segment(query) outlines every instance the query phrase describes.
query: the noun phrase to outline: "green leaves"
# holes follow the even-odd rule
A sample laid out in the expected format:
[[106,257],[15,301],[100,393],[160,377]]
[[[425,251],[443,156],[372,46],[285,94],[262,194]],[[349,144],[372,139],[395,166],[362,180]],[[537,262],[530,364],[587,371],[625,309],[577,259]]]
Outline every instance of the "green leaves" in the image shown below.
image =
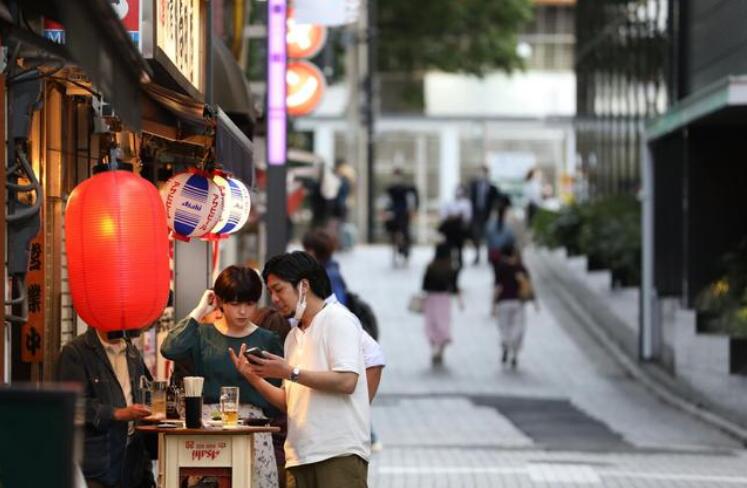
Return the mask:
[[516,53],[517,34],[531,18],[532,10],[531,0],[378,0],[378,58],[379,70],[385,72],[417,72],[432,69],[450,72],[464,72],[480,76],[491,70],[500,69],[511,71],[522,67],[522,60]]
[[564,246],[570,255],[582,254],[587,256],[590,269],[609,269],[616,284],[623,286],[638,286],[640,282],[641,239],[640,226],[640,204],[634,195],[615,195],[590,203],[575,204],[565,207],[557,214],[545,211],[538,213],[533,226],[535,239],[541,244],[551,247],[556,246]]

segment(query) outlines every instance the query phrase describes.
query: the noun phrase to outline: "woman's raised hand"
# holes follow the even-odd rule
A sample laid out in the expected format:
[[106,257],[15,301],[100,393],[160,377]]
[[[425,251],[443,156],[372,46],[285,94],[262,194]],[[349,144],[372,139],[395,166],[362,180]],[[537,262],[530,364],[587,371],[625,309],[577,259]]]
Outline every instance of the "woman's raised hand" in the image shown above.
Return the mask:
[[216,308],[217,304],[217,299],[213,291],[207,288],[203,294],[198,304],[189,315],[189,316],[198,321],[199,321],[206,315],[212,312]]

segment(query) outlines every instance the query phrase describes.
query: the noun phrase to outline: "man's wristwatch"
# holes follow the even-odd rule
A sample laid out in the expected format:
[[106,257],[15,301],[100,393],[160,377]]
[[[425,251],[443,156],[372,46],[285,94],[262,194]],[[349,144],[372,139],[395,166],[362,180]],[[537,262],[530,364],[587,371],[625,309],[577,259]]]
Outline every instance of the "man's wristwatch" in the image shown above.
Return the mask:
[[299,367],[293,367],[291,371],[289,378],[290,381],[295,382],[299,379],[301,371]]

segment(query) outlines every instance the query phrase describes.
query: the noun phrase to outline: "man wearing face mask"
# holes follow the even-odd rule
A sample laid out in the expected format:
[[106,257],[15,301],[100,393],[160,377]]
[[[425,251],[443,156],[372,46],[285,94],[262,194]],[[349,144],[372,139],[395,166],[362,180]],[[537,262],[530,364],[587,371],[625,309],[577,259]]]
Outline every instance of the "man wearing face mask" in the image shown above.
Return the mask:
[[[367,486],[367,470],[370,451],[370,414],[364,362],[360,346],[362,329],[353,314],[339,303],[325,303],[324,297],[331,295],[329,279],[323,267],[309,254],[298,251],[277,256],[268,261],[263,271],[263,276],[275,307],[283,314],[299,321],[298,327],[292,328],[285,341],[285,358],[268,353],[262,358],[247,360],[243,345],[237,355],[232,349],[230,353],[237,369],[255,389],[271,403],[288,414],[288,433],[285,447],[288,488],[358,488]],[[264,378],[284,379],[282,387],[276,387]]]

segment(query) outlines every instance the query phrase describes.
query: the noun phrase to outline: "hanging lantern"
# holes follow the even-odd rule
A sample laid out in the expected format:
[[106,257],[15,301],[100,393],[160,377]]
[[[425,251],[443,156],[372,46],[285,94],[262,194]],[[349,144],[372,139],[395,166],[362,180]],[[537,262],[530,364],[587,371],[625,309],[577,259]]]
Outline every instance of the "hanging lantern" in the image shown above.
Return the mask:
[[146,180],[130,172],[118,170],[99,173],[76,187],[68,199],[65,218],[66,234],[66,247],[70,288],[75,309],[87,324],[102,331],[109,331],[142,328],[157,320],[167,303],[169,291],[169,245],[164,208],[156,188]]
[[177,238],[188,241],[193,237],[201,237],[209,234],[219,221],[223,211],[224,199],[221,188],[208,177],[200,173],[187,172],[176,175],[169,179],[161,190],[161,195],[166,211],[166,218],[169,227]]
[[225,176],[215,175],[212,180],[222,189],[224,197],[224,207],[219,221],[214,228],[212,232],[215,234],[228,234],[233,233],[241,229],[247,221],[249,217],[251,207],[250,194],[247,188],[240,180]]

